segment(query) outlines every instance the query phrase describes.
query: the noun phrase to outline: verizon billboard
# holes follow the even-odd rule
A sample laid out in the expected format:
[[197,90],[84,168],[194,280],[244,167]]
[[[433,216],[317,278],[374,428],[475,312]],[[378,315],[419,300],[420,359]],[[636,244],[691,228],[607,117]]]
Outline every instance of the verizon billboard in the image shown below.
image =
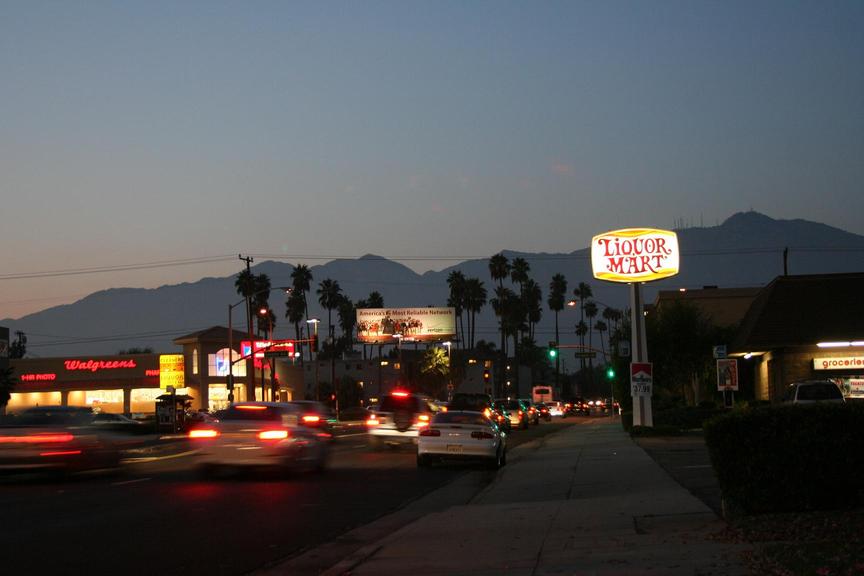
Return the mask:
[[357,309],[357,324],[358,340],[365,343],[378,342],[387,342],[399,337],[405,340],[414,341],[429,341],[444,340],[454,337],[456,333],[455,324],[455,309],[451,307],[429,308],[391,308]]
[[591,249],[593,274],[595,278],[612,282],[628,283],[652,281],[676,275],[679,270],[679,252],[677,235],[671,231],[647,228],[634,228],[611,231],[593,237]]

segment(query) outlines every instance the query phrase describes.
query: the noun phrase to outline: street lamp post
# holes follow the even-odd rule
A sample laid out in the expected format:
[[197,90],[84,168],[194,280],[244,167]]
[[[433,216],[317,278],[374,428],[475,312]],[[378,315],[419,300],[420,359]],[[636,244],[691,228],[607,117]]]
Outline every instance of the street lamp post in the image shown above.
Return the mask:
[[447,398],[449,403],[452,399],[454,388],[452,380],[452,367],[451,354],[452,342],[446,341],[441,344],[447,348],[448,366],[448,387],[447,385],[448,393]]

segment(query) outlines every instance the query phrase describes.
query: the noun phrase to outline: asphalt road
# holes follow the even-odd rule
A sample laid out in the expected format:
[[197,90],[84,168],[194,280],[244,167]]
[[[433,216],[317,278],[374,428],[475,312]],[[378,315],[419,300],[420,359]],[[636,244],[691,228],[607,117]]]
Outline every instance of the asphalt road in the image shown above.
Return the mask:
[[[300,475],[287,479],[258,474],[215,480],[199,480],[194,471],[195,455],[183,453],[148,462],[128,464],[117,474],[80,477],[61,482],[42,479],[4,480],[0,485],[0,559],[5,573],[125,574],[181,574],[236,575],[248,572],[329,541],[354,528],[370,522],[470,472],[477,478],[477,492],[494,478],[495,471],[477,472],[477,467],[466,465],[417,470],[414,452],[409,449],[373,451],[368,448],[364,434],[342,436],[335,441],[330,467],[322,474]],[[574,418],[512,432],[508,440],[511,448],[581,420]]]

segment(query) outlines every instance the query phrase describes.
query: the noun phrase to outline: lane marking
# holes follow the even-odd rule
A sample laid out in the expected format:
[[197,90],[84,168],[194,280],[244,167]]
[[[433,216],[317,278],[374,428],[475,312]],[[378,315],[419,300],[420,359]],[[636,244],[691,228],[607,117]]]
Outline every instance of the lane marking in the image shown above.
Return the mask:
[[148,477],[149,478],[143,478],[124,481],[116,482],[112,483],[113,486],[118,486],[131,484],[143,482],[148,481],[153,479]]
[[132,458],[123,459],[122,462],[127,464],[138,463],[142,463],[165,460],[179,458],[189,456],[197,453],[200,451],[196,449],[194,450],[163,456]]

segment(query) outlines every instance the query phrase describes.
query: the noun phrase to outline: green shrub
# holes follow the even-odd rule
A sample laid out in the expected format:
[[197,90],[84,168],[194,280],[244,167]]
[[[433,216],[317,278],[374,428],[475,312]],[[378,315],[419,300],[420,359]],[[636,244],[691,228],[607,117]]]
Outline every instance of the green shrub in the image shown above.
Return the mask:
[[723,410],[713,405],[701,406],[689,406],[677,407],[661,411],[657,411],[654,416],[654,423],[656,427],[675,428],[679,430],[690,430],[703,428],[704,422],[718,415]]
[[864,475],[864,405],[843,404],[787,405],[740,409],[721,415],[705,424],[705,438],[723,495],[731,505],[748,513],[796,511],[854,506],[864,501],[861,480]]

